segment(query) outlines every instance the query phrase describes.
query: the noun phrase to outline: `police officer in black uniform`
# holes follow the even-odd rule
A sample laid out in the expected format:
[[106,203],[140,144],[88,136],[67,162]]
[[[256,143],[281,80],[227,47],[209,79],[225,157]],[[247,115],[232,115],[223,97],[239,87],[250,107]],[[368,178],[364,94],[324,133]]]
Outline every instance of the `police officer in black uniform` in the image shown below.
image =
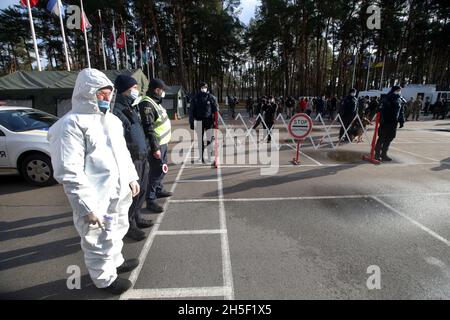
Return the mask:
[[397,86],[393,86],[387,96],[382,100],[380,111],[380,125],[378,135],[379,136],[375,150],[375,158],[380,161],[393,161],[387,155],[390,144],[395,139],[398,125],[400,124],[400,128],[403,128],[405,120],[404,113],[404,108],[402,104],[401,87]]
[[[342,104],[340,111],[339,111],[344,127],[341,127],[340,133],[339,136],[340,141],[342,141],[342,137],[344,136],[345,132],[350,126],[353,120],[356,116],[358,111],[358,101],[356,97],[356,94],[357,90],[353,88],[349,91],[349,95],[345,98]],[[347,139],[347,137],[343,140]]]
[[268,132],[268,138],[267,142],[271,142],[272,137],[271,135],[271,131],[273,128],[278,109],[278,105],[276,104],[274,96],[270,96],[268,101],[267,102],[263,107],[264,121],[266,125],[265,128]]
[[261,123],[262,122],[261,117],[258,116],[261,115],[263,111],[263,108],[266,103],[267,98],[265,97],[267,96],[261,96],[263,97],[259,98],[255,107],[255,115],[257,118],[257,119],[252,129],[256,130]]
[[[200,85],[200,92],[197,93],[192,100],[189,111],[189,118],[191,131],[192,130],[196,129],[197,131],[199,142],[199,151],[201,147],[201,159],[202,163],[205,163],[204,155],[204,151],[205,147],[204,138],[205,132],[211,134],[207,138],[207,147],[211,144],[213,138],[210,131],[207,130],[213,130],[215,123],[215,115],[219,110],[219,106],[216,97],[211,94],[208,90],[208,85],[203,81]],[[196,127],[196,123],[197,121],[197,129]]]
[[147,158],[149,148],[145,136],[142,126],[141,119],[137,107],[133,106],[133,102],[138,98],[139,92],[136,80],[130,76],[120,75],[115,79],[115,87],[117,90],[117,95],[112,113],[117,116],[122,122],[124,130],[125,139],[132,159],[139,177],[140,190],[140,194],[134,198],[129,210],[129,222],[130,226],[128,231],[126,237],[137,241],[141,241],[146,237],[144,232],[140,229],[152,227],[154,222],[142,218],[141,212],[141,208],[145,200],[148,182],[149,166]]

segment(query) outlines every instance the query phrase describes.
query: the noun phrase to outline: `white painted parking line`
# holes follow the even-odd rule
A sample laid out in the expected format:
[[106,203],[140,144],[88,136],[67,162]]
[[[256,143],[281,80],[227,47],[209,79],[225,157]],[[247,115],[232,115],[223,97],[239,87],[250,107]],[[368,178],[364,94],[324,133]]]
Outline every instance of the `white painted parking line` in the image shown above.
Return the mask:
[[391,206],[377,197],[375,196],[370,197],[387,208],[401,216],[409,221],[433,237],[450,247],[450,241],[446,239],[432,230],[410,217],[396,209]]
[[[234,300],[234,289],[232,271],[230,253],[228,237],[228,233],[222,233],[221,236],[222,263],[224,288],[225,287],[230,289],[225,296],[225,300]],[[220,213],[220,229],[227,230],[226,217],[225,204],[224,206],[223,183],[221,169],[220,164],[217,169],[218,185],[219,215]]]
[[157,230],[156,235],[197,235],[216,234],[226,234],[228,230],[218,229],[209,229],[207,230],[183,230],[163,231],[158,231]]
[[316,196],[294,197],[283,197],[261,198],[235,198],[225,199],[221,200],[212,198],[210,199],[188,199],[170,200],[170,203],[209,203],[207,202],[215,203],[220,201],[227,202],[256,202],[279,201],[288,201],[311,200],[316,200],[349,199],[358,199],[376,197],[416,197],[423,196],[427,197],[438,196],[450,196],[450,192],[445,192],[441,193],[428,193],[406,194],[386,194],[364,195],[352,195],[330,196]]
[[432,158],[426,157],[425,157],[421,155],[407,151],[394,147],[391,147],[391,149],[408,154],[416,157],[437,162],[439,162],[440,161]]
[[[359,163],[343,163],[339,164],[329,163],[323,163],[319,165],[315,164],[303,165],[280,165],[274,167],[281,168],[299,168],[322,167],[342,167],[349,166],[364,165],[371,166],[370,163],[363,162]],[[423,165],[431,165],[450,164],[450,162],[444,162],[432,159],[434,160],[429,162],[403,163],[384,163],[376,168],[381,169],[395,167],[420,166]],[[270,166],[264,165],[222,165],[221,168],[226,169],[246,169],[244,168],[252,169],[271,168]],[[204,166],[186,166],[185,170],[186,169],[209,169],[212,167],[202,165]]]
[[193,180],[188,179],[186,180],[179,180],[178,183],[193,183],[210,182],[218,182],[218,179],[211,179],[197,180],[191,179]]
[[[161,224],[166,212],[167,208],[169,204],[169,201],[166,201],[164,205],[164,211],[158,217],[155,224],[152,229],[142,249],[141,253],[139,257],[139,264],[132,272],[129,279],[132,282],[133,288],[138,278],[144,264],[157,232]],[[187,158],[191,153],[194,143],[192,143],[190,149],[185,158],[183,164],[178,173],[172,186],[170,191],[174,192],[177,186],[178,180],[180,180],[181,176],[183,172],[187,162]],[[124,300],[126,296],[122,294],[119,299]]]
[[123,294],[123,299],[155,299],[168,298],[166,299],[175,298],[198,297],[219,297],[228,295],[230,291],[230,288],[222,287],[193,287],[191,288],[173,288],[151,289],[134,289],[130,290]]
[[301,154],[306,157],[312,161],[317,165],[319,166],[323,166],[323,164],[318,161],[317,161],[308,155],[301,151],[300,150],[300,154]]

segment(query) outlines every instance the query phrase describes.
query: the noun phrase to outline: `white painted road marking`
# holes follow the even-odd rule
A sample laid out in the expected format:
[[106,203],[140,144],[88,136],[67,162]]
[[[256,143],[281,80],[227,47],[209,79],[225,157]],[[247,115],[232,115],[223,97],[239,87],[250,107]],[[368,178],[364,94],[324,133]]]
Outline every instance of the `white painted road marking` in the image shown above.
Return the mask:
[[426,157],[425,157],[421,155],[407,151],[394,147],[391,147],[391,149],[408,154],[416,157],[437,162],[439,162],[440,161],[432,158]]
[[358,199],[376,197],[415,197],[424,196],[428,197],[435,196],[450,196],[450,192],[444,192],[442,193],[428,193],[406,194],[387,194],[365,195],[352,195],[330,196],[315,196],[293,197],[282,197],[260,198],[233,198],[225,199],[221,200],[212,198],[208,199],[188,199],[168,200],[172,203],[200,203],[204,202],[206,203],[211,202],[215,203],[220,201],[227,202],[255,202],[278,201],[289,201],[308,200],[349,199]]
[[209,229],[207,230],[183,230],[163,231],[158,231],[157,230],[156,235],[195,235],[214,234],[226,234],[228,230],[218,229]]
[[[225,288],[229,288],[228,292],[225,296],[225,300],[234,300],[234,286],[233,282],[231,262],[229,246],[228,237],[228,233],[222,233],[221,236],[222,261],[223,271],[223,279]],[[222,175],[220,164],[217,169],[218,183],[218,197],[219,203],[220,225],[220,230],[227,230],[226,219],[226,213],[224,203]]]
[[193,287],[191,288],[173,288],[151,289],[133,289],[128,291],[122,295],[123,300],[128,299],[153,299],[168,298],[166,299],[175,298],[198,297],[222,297],[230,294],[230,289],[225,287]]
[[374,196],[370,197],[387,208],[401,216],[409,221],[433,237],[450,247],[450,241],[446,239],[432,230],[410,217],[394,208],[385,202]]

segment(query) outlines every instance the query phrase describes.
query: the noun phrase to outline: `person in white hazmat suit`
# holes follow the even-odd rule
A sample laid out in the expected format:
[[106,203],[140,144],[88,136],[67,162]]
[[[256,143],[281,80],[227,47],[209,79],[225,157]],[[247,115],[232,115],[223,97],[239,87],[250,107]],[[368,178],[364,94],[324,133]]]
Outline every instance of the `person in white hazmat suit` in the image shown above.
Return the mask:
[[139,263],[138,259],[124,260],[122,255],[123,239],[129,228],[128,212],[133,197],[139,194],[138,177],[124,138],[122,122],[110,112],[111,95],[114,88],[112,82],[100,71],[93,69],[84,69],[78,74],[72,98],[72,110],[53,125],[48,134],[55,179],[62,184],[72,208],[75,227],[81,238],[81,244],[87,269],[96,286],[114,294],[121,294],[133,286],[128,279],[119,278],[116,274],[132,271]]

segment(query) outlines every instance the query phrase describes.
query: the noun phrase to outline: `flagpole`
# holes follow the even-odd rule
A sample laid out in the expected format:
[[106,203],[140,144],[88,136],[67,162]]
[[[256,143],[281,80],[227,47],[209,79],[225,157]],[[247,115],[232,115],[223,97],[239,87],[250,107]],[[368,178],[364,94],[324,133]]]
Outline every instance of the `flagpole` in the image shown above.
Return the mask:
[[147,64],[147,74],[149,78],[150,76],[150,70],[149,65],[150,61],[149,56],[149,52],[148,45],[146,45],[146,56],[147,60],[146,58]]
[[84,32],[85,43],[86,49],[86,55],[88,64],[88,68],[91,69],[90,57],[88,43],[86,27],[86,23],[85,18],[86,16],[84,10],[83,4],[83,0],[80,0],[82,14],[82,18],[81,21],[83,25],[82,27]]
[[134,69],[137,69],[137,62],[136,49],[135,38],[134,33],[132,37],[133,43],[133,47],[134,63]]
[[105,50],[105,46],[103,30],[102,19],[101,14],[101,10],[98,10],[98,12],[100,20],[101,37],[101,41],[103,56],[104,66],[104,70],[107,70],[106,54]]
[[155,68],[154,59],[154,55],[153,46],[152,48],[151,54],[152,68],[152,75],[154,79],[155,77]]
[[33,41],[34,43],[34,47],[37,63],[39,72],[40,71],[42,71],[39,53],[37,43],[34,26],[33,20],[30,3],[30,0],[27,0],[27,5],[30,23]]
[[143,71],[143,54],[142,47],[142,43],[143,42],[139,41],[140,58],[140,67]]
[[356,71],[357,55],[356,56],[357,50],[355,47],[354,53],[354,57],[353,61],[354,65],[353,67],[352,84],[352,88],[354,88],[355,79]]
[[65,55],[66,61],[66,65],[67,71],[71,71],[69,58],[68,54],[68,50],[65,33],[64,24],[62,14],[62,9],[61,0],[58,0],[57,3],[59,11],[59,15],[61,27],[62,34],[64,46]]
[[369,83],[370,74],[371,62],[371,53],[369,50],[369,55],[368,68],[367,77],[365,91],[369,90],[368,89]]
[[382,91],[383,87],[383,81],[385,69],[386,56],[384,56],[383,60],[383,64],[381,76],[380,87],[380,91]]
[[125,57],[126,61],[125,65],[125,69],[128,69],[128,55],[127,44],[127,40],[126,27],[124,27],[123,30],[124,35],[125,51]]
[[113,35],[114,49],[116,64],[116,70],[119,70],[119,65],[117,47],[117,42],[116,35],[115,26],[114,17],[113,19]]

